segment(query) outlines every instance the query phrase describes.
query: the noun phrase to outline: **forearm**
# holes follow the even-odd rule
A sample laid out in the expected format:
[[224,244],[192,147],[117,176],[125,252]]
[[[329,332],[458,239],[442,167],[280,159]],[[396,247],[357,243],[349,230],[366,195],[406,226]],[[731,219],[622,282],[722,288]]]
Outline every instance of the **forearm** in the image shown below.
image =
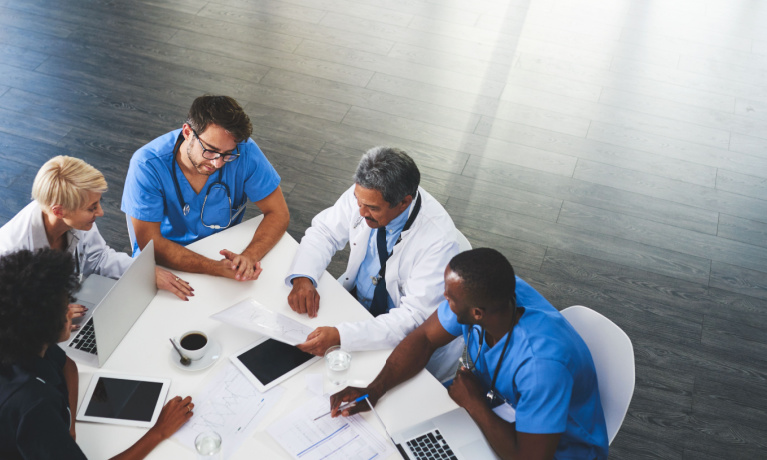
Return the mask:
[[170,269],[182,271],[190,273],[200,273],[221,276],[225,275],[221,271],[222,266],[220,262],[207,258],[163,237],[154,238],[155,244],[155,257],[157,264]]
[[138,460],[143,459],[158,445],[163,441],[162,437],[151,429],[133,445],[123,452],[111,458],[111,460]]
[[68,357],[67,356],[63,369],[63,373],[68,393],[68,399],[71,416],[70,432],[74,438],[75,430],[75,420],[76,416],[79,391],[79,379],[78,370],[75,362]]
[[503,459],[516,459],[521,458],[518,454],[518,450],[516,424],[510,423],[504,420],[494,413],[490,407],[483,402],[466,408],[472,418],[481,430],[496,453]]
[[285,210],[273,211],[265,214],[252,239],[242,254],[259,261],[274,247],[284,234],[288,227],[289,221],[289,213],[286,208]]
[[367,387],[379,397],[398,385],[406,381],[414,376],[425,367],[436,348],[430,342],[424,334],[410,334],[397,346],[388,358],[383,369],[370,385]]

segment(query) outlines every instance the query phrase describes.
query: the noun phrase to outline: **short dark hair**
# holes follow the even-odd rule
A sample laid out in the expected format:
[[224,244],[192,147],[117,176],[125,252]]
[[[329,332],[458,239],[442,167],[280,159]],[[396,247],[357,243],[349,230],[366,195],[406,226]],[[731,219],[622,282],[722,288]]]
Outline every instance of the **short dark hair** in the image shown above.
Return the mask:
[[74,271],[74,261],[72,255],[67,252],[50,249],[41,249],[36,251],[22,250],[12,253],[0,258],[0,362],[7,365],[24,362],[39,354],[44,345],[56,345],[65,326],[68,305],[79,284]]
[[467,301],[471,306],[487,308],[496,305],[507,305],[510,300],[513,305],[516,301],[515,289],[516,283],[514,269],[507,259],[497,250],[490,248],[478,248],[462,252],[453,257],[448,265],[451,271],[458,275],[462,281],[462,285],[467,296]]
[[220,126],[232,135],[238,144],[248,139],[252,133],[252,125],[248,116],[240,105],[233,98],[226,96],[218,96],[206,95],[196,98],[193,102],[188,113],[187,122],[198,134],[202,134],[210,124],[215,124]]
[[378,146],[368,150],[362,157],[355,172],[354,179],[355,183],[365,188],[379,191],[382,195],[384,200],[392,207],[403,201],[409,195],[415,198],[420,181],[420,173],[413,159],[405,152],[399,148],[383,147]]

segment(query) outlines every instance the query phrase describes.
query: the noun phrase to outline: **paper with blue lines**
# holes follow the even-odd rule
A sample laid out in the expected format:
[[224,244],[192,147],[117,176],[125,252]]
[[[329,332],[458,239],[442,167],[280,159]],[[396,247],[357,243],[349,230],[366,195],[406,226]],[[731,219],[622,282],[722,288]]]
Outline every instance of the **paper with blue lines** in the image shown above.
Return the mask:
[[370,426],[360,415],[332,418],[328,415],[315,420],[313,419],[329,410],[329,401],[327,397],[315,397],[301,407],[278,421],[268,428],[268,432],[295,460],[359,460],[384,459],[395,453],[394,446]]

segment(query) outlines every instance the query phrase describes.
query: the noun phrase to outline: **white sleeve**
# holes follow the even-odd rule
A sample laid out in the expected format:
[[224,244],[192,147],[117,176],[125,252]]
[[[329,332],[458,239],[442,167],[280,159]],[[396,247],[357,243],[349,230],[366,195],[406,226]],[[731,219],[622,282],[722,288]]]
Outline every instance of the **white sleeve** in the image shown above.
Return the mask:
[[318,281],[330,262],[334,254],[345,247],[349,239],[351,221],[358,217],[356,201],[354,197],[354,188],[352,185],[336,202],[333,206],[319,213],[312,221],[312,225],[306,231],[286,276],[286,285],[290,286],[290,279],[297,275],[304,275]]
[[117,252],[106,244],[105,240],[101,236],[95,223],[89,231],[81,233],[81,239],[78,245],[78,250],[82,252],[82,257],[84,261],[84,265],[81,272],[86,276],[93,273],[112,278],[119,279],[128,268],[133,261],[132,257],[125,253]]
[[[408,251],[416,251],[411,256],[414,264],[407,278],[402,281],[402,290],[399,305],[388,312],[372,319],[350,323],[342,323],[336,326],[339,332],[342,346],[350,350],[371,350],[395,347],[406,336],[426,320],[437,308],[443,299],[444,289],[444,270],[451,258],[459,252],[459,246],[457,241],[443,237],[422,249],[409,246]],[[420,242],[429,241],[421,237]]]

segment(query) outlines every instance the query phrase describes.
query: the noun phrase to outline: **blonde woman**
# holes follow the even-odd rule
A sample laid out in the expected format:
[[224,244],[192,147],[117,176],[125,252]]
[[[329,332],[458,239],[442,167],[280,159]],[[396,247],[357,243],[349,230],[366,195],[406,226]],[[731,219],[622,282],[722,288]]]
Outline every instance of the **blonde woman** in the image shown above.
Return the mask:
[[[100,202],[102,194],[107,191],[107,184],[102,173],[82,160],[66,156],[57,156],[46,162],[38,172],[33,184],[32,193],[34,200],[0,229],[0,255],[23,249],[33,250],[43,248],[50,248],[68,252],[74,257],[76,274],[82,279],[93,273],[117,279],[127,270],[133,260],[128,254],[115,251],[107,245],[97,228],[95,220],[104,214]],[[158,267],[156,271],[157,288],[169,291],[184,300],[193,295],[193,290],[189,284],[168,271]],[[85,307],[78,305],[71,305],[75,318],[83,315]]]

